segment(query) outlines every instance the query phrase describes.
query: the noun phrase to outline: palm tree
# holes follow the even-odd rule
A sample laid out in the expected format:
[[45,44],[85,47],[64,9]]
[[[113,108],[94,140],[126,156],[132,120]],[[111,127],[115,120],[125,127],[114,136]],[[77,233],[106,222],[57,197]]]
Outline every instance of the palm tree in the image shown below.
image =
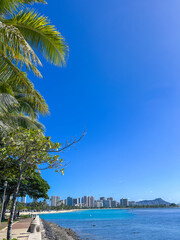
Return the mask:
[[[46,3],[44,0],[0,0],[0,106],[0,125],[4,128],[13,118],[16,119],[16,123],[24,122],[24,126],[29,124],[31,120],[36,121],[36,118],[32,117],[32,113],[37,116],[36,111],[47,115],[48,111],[47,105],[42,97],[38,92],[34,90],[34,86],[28,78],[26,72],[31,70],[37,77],[42,77],[38,69],[37,70],[38,65],[42,65],[39,59],[33,49],[37,50],[50,62],[60,66],[64,65],[66,56],[68,52],[68,48],[63,37],[61,35],[50,22],[47,18],[30,9],[24,9],[25,4],[32,4],[37,2]],[[11,94],[4,92],[4,85],[8,85],[8,89],[12,89]],[[16,113],[15,115],[12,114],[15,109],[19,109],[21,106],[20,114]],[[29,106],[30,98],[33,102],[33,112]],[[23,101],[28,99],[28,104],[23,103],[23,112],[22,109],[22,95],[23,97]],[[31,111],[27,113],[27,109]],[[6,113],[4,116],[4,110]]]
[[2,135],[6,133],[9,128],[13,126],[13,127],[20,126],[27,128],[39,128],[43,129],[43,126],[37,120],[38,114],[40,114],[44,115],[48,113],[48,107],[44,99],[36,90],[32,89],[31,93],[27,93],[25,90],[15,86],[8,83],[7,83],[0,84],[0,132]]
[[[42,77],[38,69],[38,65],[42,65],[34,50],[36,50],[42,54],[47,60],[56,65],[61,66],[65,64],[66,57],[68,52],[68,48],[63,37],[50,22],[47,17],[40,15],[36,11],[29,9],[24,9],[25,4],[42,3],[47,3],[43,0],[0,0],[0,127],[4,129],[11,127],[15,127],[18,125],[22,125],[25,127],[41,127],[37,120],[38,114],[48,114],[48,108],[46,103],[42,96],[35,90],[33,84],[27,77],[27,73],[31,71],[38,77]],[[8,226],[7,239],[11,240],[11,225]]]

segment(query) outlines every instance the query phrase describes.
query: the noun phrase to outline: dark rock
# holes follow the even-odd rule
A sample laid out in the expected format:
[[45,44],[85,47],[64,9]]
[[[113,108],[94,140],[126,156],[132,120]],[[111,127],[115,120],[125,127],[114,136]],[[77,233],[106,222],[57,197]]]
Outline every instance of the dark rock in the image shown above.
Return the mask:
[[63,228],[54,223],[50,222],[46,222],[45,220],[41,219],[43,224],[44,232],[42,235],[42,239],[45,240],[81,240],[81,238],[70,228]]

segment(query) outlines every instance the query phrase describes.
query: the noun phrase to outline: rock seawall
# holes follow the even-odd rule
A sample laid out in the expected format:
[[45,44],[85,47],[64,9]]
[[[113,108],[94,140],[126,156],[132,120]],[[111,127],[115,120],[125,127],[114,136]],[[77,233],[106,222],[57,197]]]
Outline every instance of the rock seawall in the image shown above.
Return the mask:
[[46,220],[41,219],[42,236],[42,240],[81,240],[81,239],[72,229],[68,228],[63,228],[54,223],[45,221]]

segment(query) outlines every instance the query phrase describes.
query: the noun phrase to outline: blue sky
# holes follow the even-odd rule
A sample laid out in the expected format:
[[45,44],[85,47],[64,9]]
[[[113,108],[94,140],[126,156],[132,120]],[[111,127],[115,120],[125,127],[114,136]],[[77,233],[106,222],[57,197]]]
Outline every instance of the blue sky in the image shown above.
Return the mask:
[[49,104],[51,115],[40,119],[46,125],[46,134],[51,136],[54,141],[64,142],[74,136],[80,136],[85,127],[87,133],[86,137],[75,147],[66,152],[62,156],[66,162],[70,162],[63,176],[52,171],[45,171],[41,174],[49,183],[51,187],[49,195],[58,195],[64,198],[68,196],[77,197],[85,195],[94,195],[97,199],[101,196],[107,197],[111,196],[118,200],[123,197],[127,197],[132,200],[161,198],[173,202],[180,202],[180,61],[180,0],[171,1],[167,0],[90,0],[55,0],[48,1],[48,5],[37,5],[38,11],[47,15],[66,39],[70,49],[67,65],[62,69],[49,64],[43,60],[44,67],[40,69],[44,77],[43,79],[32,79],[36,87],[43,95]]

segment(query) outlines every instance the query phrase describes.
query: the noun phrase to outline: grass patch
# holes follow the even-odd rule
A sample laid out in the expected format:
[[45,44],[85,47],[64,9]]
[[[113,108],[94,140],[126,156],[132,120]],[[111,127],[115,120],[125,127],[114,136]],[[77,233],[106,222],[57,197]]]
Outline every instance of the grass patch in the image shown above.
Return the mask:
[[31,215],[20,215],[20,219],[25,218],[31,218]]
[[[1,230],[8,226],[8,219],[4,220],[2,220],[2,222],[0,224],[0,230]],[[18,220],[19,222],[18,218],[17,220],[14,220],[13,223],[17,222]],[[12,240],[13,240],[13,239],[12,238]]]
[[[18,240],[14,238],[13,238],[12,240]],[[2,240],[7,240],[5,238]]]
[[0,224],[0,230],[4,229],[6,226],[7,228],[8,220],[3,220]]

